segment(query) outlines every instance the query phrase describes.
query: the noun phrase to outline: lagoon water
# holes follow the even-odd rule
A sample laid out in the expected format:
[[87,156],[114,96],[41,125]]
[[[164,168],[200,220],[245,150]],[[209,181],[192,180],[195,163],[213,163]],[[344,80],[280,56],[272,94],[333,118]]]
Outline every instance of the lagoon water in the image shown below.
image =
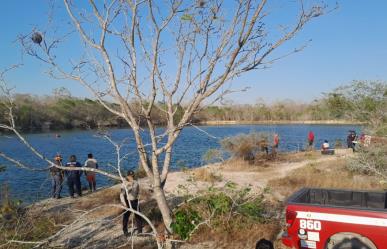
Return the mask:
[[[280,137],[280,143],[279,150],[284,151],[296,151],[305,148],[308,133],[311,129],[315,134],[315,147],[320,147],[322,142],[326,139],[333,145],[338,138],[345,145],[347,131],[352,129],[360,131],[361,127],[344,125],[295,125],[239,125],[189,127],[185,128],[175,144],[173,150],[173,158],[171,168],[176,171],[182,167],[197,167],[205,164],[202,158],[208,149],[220,147],[219,142],[222,138],[242,133],[257,132],[277,132]],[[45,156],[51,158],[57,153],[61,153],[65,162],[70,155],[75,154],[82,165],[88,153],[93,153],[98,161],[101,169],[114,172],[112,165],[116,165],[116,156],[114,148],[107,140],[100,137],[96,131],[66,131],[60,133],[60,138],[56,138],[55,133],[27,134],[26,139]],[[48,172],[37,172],[17,168],[0,157],[0,164],[7,167],[6,171],[0,173],[0,185],[8,184],[12,198],[18,199],[28,203],[49,197],[51,181]],[[0,136],[0,151],[23,162],[28,165],[38,168],[48,167],[46,163],[39,159],[13,136]],[[113,129],[108,131],[114,141],[124,144],[122,148],[122,154],[128,154],[122,165],[124,169],[136,168],[138,164],[136,149],[131,131],[127,129]],[[112,185],[113,183],[106,177],[97,175],[97,187]],[[62,191],[63,196],[67,196],[67,186],[65,182]],[[87,186],[85,179],[82,179],[82,185]],[[143,135],[146,139],[146,131]]]

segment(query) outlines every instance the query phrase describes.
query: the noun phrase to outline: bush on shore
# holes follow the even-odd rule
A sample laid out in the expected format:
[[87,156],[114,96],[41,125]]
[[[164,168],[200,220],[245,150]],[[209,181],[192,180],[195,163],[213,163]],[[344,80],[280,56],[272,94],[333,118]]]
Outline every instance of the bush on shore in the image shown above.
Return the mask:
[[226,151],[231,154],[232,157],[242,159],[246,161],[252,161],[252,162],[262,156],[269,155],[269,150],[272,155],[274,155],[275,151],[272,147],[274,134],[268,133],[261,133],[253,132],[248,134],[241,134],[231,137],[224,138],[220,143],[222,148]]
[[269,205],[262,195],[252,194],[250,188],[239,188],[236,184],[229,182],[222,188],[211,188],[195,197],[189,196],[185,196],[189,200],[174,210],[174,223],[171,225],[174,231],[180,239],[189,240],[196,232],[201,233],[205,230],[209,230],[214,233],[230,233],[231,231],[248,229],[251,226],[258,224],[266,224],[272,220],[272,211],[269,207]]
[[356,154],[356,156],[348,161],[347,167],[352,171],[368,175],[374,175],[380,178],[385,181],[387,181],[387,144],[380,143],[382,144],[372,144],[367,147],[361,147]]

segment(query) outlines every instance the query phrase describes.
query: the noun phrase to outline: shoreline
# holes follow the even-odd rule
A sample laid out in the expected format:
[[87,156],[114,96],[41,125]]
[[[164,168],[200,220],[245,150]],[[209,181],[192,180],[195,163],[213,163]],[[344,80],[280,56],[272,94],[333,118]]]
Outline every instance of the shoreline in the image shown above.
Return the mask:
[[[192,124],[200,126],[206,126],[241,125],[357,125],[357,126],[366,124],[363,122],[343,120],[276,120],[254,121],[255,120],[249,121],[225,120],[211,120],[209,121],[200,121]],[[71,128],[73,129],[61,129],[41,130],[27,131],[23,131],[20,133],[29,135],[32,134],[53,134],[66,132],[87,131],[98,131],[98,128],[94,129]],[[130,127],[118,127],[111,126],[109,127],[104,127],[108,129],[108,130],[113,129],[121,130],[126,129],[130,130]],[[13,132],[0,132],[0,136],[8,136],[13,135]],[[166,126],[162,125],[161,126],[157,126],[157,128],[162,128]]]
[[252,124],[271,125],[285,125],[290,124],[303,125],[307,124],[314,125],[363,125],[366,123],[362,122],[355,121],[341,120],[276,120],[254,121],[248,121],[226,120],[212,120],[210,121],[202,121],[197,123],[197,124],[202,125],[211,125],[215,126],[220,125],[248,125]]

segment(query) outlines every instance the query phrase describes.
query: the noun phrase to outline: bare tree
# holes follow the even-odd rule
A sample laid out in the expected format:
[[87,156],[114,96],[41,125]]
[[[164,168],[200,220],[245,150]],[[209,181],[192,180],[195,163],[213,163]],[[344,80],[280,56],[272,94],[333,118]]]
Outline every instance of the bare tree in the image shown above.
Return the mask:
[[[194,1],[170,0],[166,1],[134,0],[89,1],[87,6],[76,7],[73,1],[64,0],[64,5],[75,31],[66,29],[66,25],[62,24],[61,29],[35,30],[31,41],[30,35],[21,36],[20,40],[25,52],[50,65],[49,74],[56,78],[75,80],[88,89],[105,108],[127,122],[133,132],[141,165],[151,180],[155,199],[161,212],[166,229],[171,232],[172,215],[163,189],[170,169],[173,145],[184,127],[190,125],[193,115],[205,106],[221,99],[226,95],[233,92],[230,83],[239,76],[249,71],[266,68],[274,62],[292,53],[302,51],[304,45],[287,53],[272,55],[279,47],[294,37],[312,19],[321,15],[326,7],[321,5],[305,6],[301,0],[293,24],[283,25],[274,23],[267,0],[205,1],[198,0]],[[72,47],[66,47],[66,42],[72,41],[75,34],[79,34],[81,41],[81,53],[77,59],[72,55],[64,59],[60,49],[65,48],[71,54]],[[167,121],[165,129],[159,133],[151,115],[156,112],[164,114]],[[142,122],[146,127],[150,137],[150,144],[146,143],[142,134]],[[178,117],[177,110],[184,106],[183,114]],[[117,105],[108,105],[106,101],[114,101]],[[139,114],[134,110],[140,108]]]
[[[124,144],[125,140],[121,143],[116,142],[106,133],[101,133],[100,136],[109,141],[115,150],[116,158],[116,165],[110,165],[117,174],[113,174],[106,171],[93,168],[81,167],[68,167],[56,165],[53,161],[46,157],[35,148],[28,141],[17,129],[13,112],[14,108],[13,88],[9,87],[5,78],[5,74],[14,69],[18,68],[21,65],[14,65],[0,72],[0,112],[8,122],[0,123],[0,129],[3,130],[14,133],[19,140],[39,158],[47,163],[47,167],[36,166],[28,165],[21,161],[11,157],[0,150],[0,157],[6,160],[19,168],[36,172],[47,171],[52,167],[55,167],[67,171],[81,170],[82,171],[90,171],[95,172],[121,182],[122,183],[127,195],[129,190],[126,184],[126,180],[121,173],[122,169],[122,161],[130,154],[128,153],[122,154],[122,147]],[[69,225],[65,225],[63,229],[60,230],[51,236],[40,241],[9,240],[5,245],[12,243],[23,244],[33,244],[39,247],[43,247],[51,242],[60,236],[73,226],[72,225],[82,221],[85,216],[105,207],[115,207],[138,215],[148,224],[151,229],[150,235],[154,237],[158,248],[164,248],[165,240],[158,237],[160,237],[156,228],[152,221],[143,213],[138,209],[134,209],[130,206],[128,207],[123,205],[107,204],[89,210],[79,217]],[[5,168],[0,167],[0,172]],[[170,243],[172,240],[168,240]],[[0,245],[1,248],[4,245]]]

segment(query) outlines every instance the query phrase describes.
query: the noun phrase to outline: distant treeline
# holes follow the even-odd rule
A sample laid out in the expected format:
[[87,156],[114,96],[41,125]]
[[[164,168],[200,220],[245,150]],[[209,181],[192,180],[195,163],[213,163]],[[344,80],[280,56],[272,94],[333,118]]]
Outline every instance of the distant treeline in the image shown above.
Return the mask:
[[[356,81],[347,86],[337,88],[333,92],[324,94],[321,98],[307,104],[290,101],[279,101],[271,104],[261,103],[245,105],[211,106],[204,108],[195,115],[193,122],[218,121],[297,121],[309,120],[313,121],[326,120],[341,120],[367,122],[374,126],[385,125],[387,109],[387,84],[383,82],[363,82]],[[46,96],[42,97],[20,94],[14,96],[14,112],[15,122],[19,129],[25,131],[57,130],[61,129],[111,127],[126,127],[127,123],[107,110],[95,100],[89,99],[83,99],[72,97],[68,94],[56,94],[52,96]],[[158,107],[151,114],[154,122],[160,126],[166,124],[166,117],[163,112],[158,110],[165,108],[164,103],[158,103]],[[132,108],[136,111],[140,123],[145,121],[141,114],[139,106],[132,102]],[[178,106],[175,119],[179,120],[184,111],[184,106]],[[0,106],[2,114],[7,112],[3,103],[6,99],[0,99]],[[0,123],[7,123],[7,115],[1,115]],[[117,105],[113,103],[105,103],[114,109],[118,109]]]
[[206,108],[195,117],[199,120],[204,121],[220,120],[219,121],[229,120],[238,121],[302,121],[309,120],[313,121],[334,120],[340,120],[354,122],[362,122],[366,123],[371,127],[379,127],[386,124],[387,120],[387,82],[354,81],[351,84],[340,87],[329,93],[325,93],[321,98],[315,100],[310,103],[299,103],[290,100],[286,101],[279,101],[271,104],[259,103],[252,105],[213,106]]

